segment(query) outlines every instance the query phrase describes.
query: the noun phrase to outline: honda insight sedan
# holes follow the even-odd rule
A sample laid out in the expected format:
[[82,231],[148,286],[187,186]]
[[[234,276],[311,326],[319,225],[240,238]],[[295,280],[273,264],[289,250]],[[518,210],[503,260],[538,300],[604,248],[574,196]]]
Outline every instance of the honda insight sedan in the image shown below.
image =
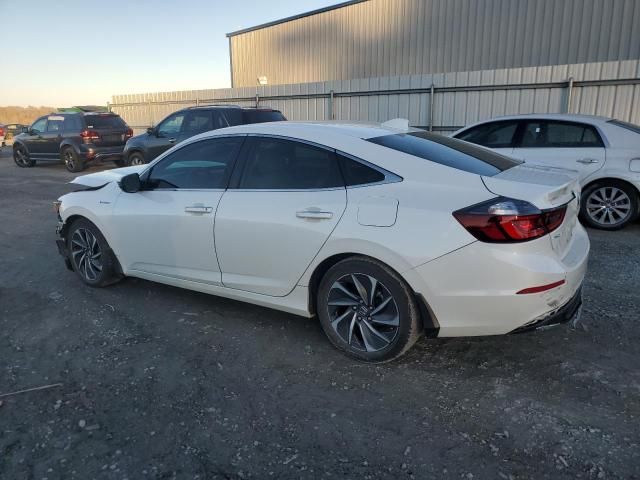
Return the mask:
[[56,204],[60,221],[58,247],[67,264],[88,286],[103,287],[129,276],[229,298],[318,319],[332,345],[355,358],[372,362],[390,361],[407,351],[422,334],[432,337],[492,335],[524,331],[577,319],[581,304],[581,287],[587,264],[589,240],[578,220],[580,190],[577,177],[559,169],[528,165],[466,142],[409,128],[407,122],[393,121],[378,125],[280,122],[237,126],[204,133],[175,146],[148,165],[121,168],[78,177],[72,182],[87,187],[62,196]]

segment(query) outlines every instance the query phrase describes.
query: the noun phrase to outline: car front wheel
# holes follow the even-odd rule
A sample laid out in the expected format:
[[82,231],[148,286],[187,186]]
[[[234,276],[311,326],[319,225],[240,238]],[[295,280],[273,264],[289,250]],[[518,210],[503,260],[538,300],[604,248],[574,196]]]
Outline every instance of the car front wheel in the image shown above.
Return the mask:
[[14,147],[13,154],[14,161],[16,165],[22,168],[29,168],[34,166],[36,162],[31,159],[25,147],[21,145]]
[[93,223],[85,219],[78,219],[70,226],[67,236],[67,248],[73,269],[84,283],[93,287],[102,287],[118,281],[121,277],[118,272],[117,261],[105,238]]
[[638,214],[638,195],[634,188],[622,182],[610,181],[592,185],[583,191],[581,205],[581,217],[584,223],[594,228],[609,230],[621,229],[634,220]]
[[347,354],[362,361],[373,362],[383,362],[393,360],[408,350],[419,337],[421,324],[418,307],[411,289],[398,274],[384,264],[366,257],[353,257],[339,262],[328,270],[320,282],[317,297],[317,313],[323,329],[333,345]]

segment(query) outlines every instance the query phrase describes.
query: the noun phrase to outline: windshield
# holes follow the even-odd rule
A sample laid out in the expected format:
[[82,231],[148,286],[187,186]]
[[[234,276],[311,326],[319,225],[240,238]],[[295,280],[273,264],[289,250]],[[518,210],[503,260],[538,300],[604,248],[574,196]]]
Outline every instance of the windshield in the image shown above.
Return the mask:
[[632,131],[632,132],[640,134],[640,126],[638,125],[627,122],[621,121],[616,119],[612,119],[607,122],[625,129]]
[[394,134],[371,138],[367,141],[456,169],[484,176],[493,176],[522,163],[518,161],[473,144],[441,135],[423,131],[400,134]]

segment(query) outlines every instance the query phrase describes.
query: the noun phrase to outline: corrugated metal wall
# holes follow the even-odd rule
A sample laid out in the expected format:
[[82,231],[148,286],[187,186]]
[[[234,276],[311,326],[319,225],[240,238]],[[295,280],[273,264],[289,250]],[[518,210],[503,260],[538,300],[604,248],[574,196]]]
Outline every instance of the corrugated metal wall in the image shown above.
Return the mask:
[[[402,76],[246,88],[187,91],[113,96],[112,109],[119,114],[138,132],[158,122],[168,114],[184,107],[207,103],[231,103],[254,107],[256,92],[263,100],[259,103],[279,109],[291,120],[328,120],[332,111],[336,120],[383,121],[400,117],[409,119],[412,126],[429,126],[431,101],[428,89],[433,84],[436,88],[433,105],[433,124],[436,130],[446,132],[476,121],[501,115],[523,113],[564,112],[567,105],[567,79],[572,76],[576,82],[627,80],[621,85],[596,86],[592,85],[574,87],[571,111],[575,113],[604,115],[640,124],[640,60],[627,61],[489,70],[427,75]],[[335,95],[332,102],[329,97],[332,90]],[[401,89],[403,93],[391,93]]]
[[230,36],[233,87],[254,86],[258,76],[267,76],[270,84],[286,84],[322,81],[534,66],[597,62],[640,58],[640,0],[370,0],[268,27]]

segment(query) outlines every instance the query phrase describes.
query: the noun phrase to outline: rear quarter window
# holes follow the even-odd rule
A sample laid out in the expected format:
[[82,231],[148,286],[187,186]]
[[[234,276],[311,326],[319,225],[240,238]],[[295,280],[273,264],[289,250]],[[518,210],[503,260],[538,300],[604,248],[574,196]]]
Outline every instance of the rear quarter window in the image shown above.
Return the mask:
[[404,134],[394,134],[371,138],[368,141],[391,149],[412,155],[436,163],[467,172],[485,176],[493,176],[522,163],[513,159],[470,143],[428,132],[412,132]]
[[242,115],[244,124],[261,123],[287,120],[282,113],[278,111],[266,110],[242,110]]

